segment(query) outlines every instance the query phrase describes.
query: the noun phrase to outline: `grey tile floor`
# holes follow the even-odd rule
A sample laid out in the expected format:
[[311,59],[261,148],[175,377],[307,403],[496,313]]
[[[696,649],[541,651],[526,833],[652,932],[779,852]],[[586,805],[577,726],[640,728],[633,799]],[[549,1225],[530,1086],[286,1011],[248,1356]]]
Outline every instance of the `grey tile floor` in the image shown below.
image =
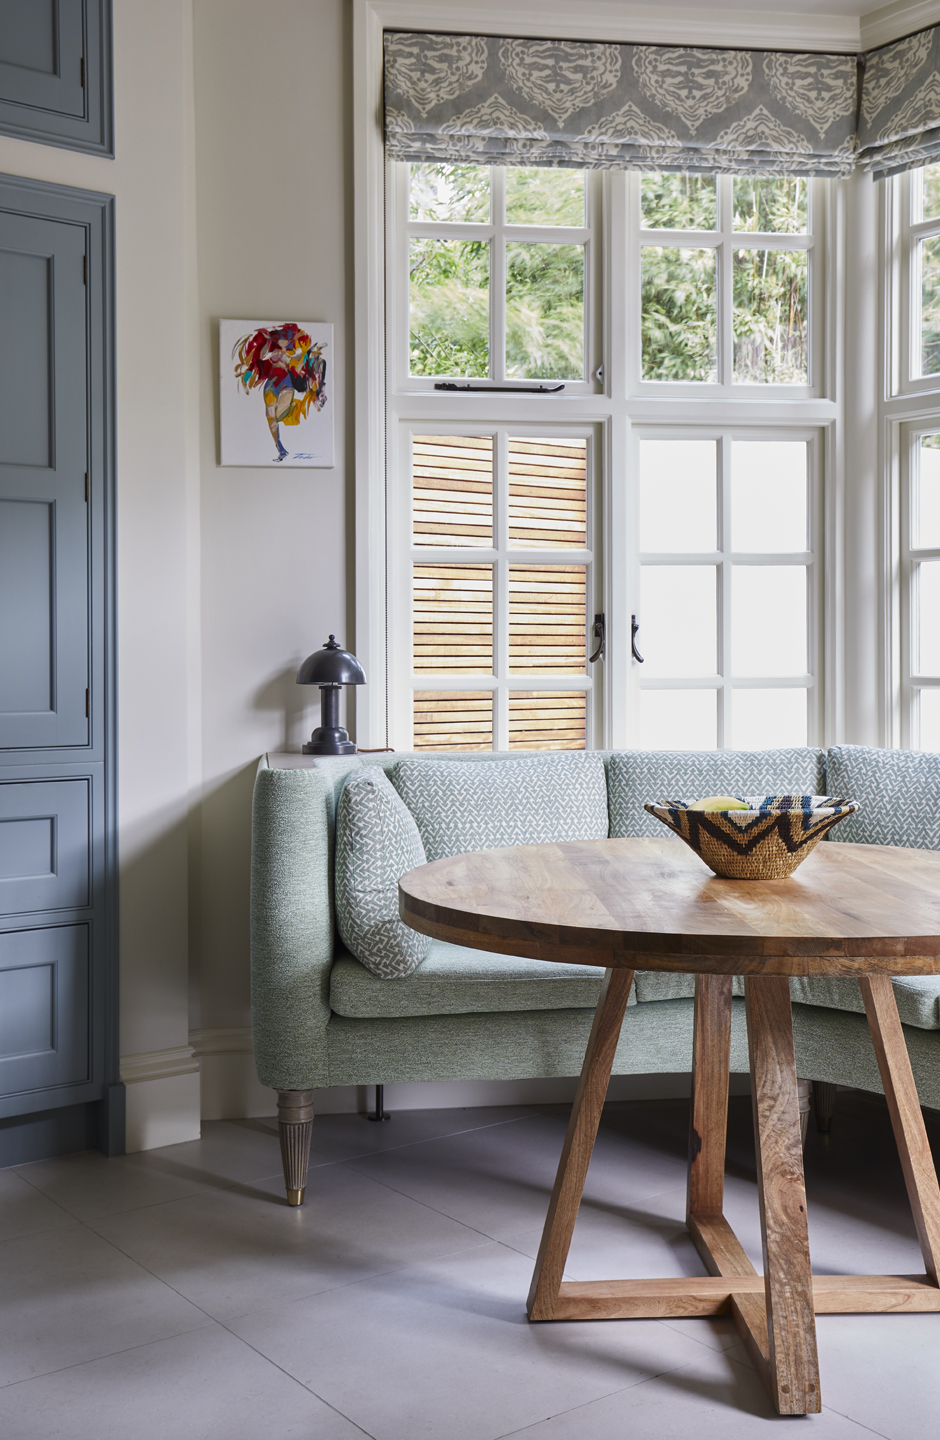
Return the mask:
[[[493,1440],[510,1435],[532,1440],[660,1440],[690,1436],[735,1440],[784,1424],[831,1440],[928,1440],[940,1426],[940,1315],[821,1316],[818,1325],[824,1409],[822,1415],[786,1421],[775,1416],[729,1320],[690,1320],[528,1325],[523,1305],[567,1118],[562,1107],[403,1112],[381,1127],[354,1115],[317,1119],[307,1204],[298,1211],[285,1207],[274,1120],[208,1123],[201,1141],[108,1161],[95,1152],[0,1171],[0,1434],[7,1440],[354,1440]],[[572,1279],[702,1273],[683,1226],[687,1109],[668,1100],[607,1106],[567,1269]],[[810,1133],[806,1156],[811,1245],[817,1271],[917,1272],[922,1266],[885,1109],[879,1100],[844,1094],[831,1138]],[[734,1100],[731,1111],[726,1211],[759,1267],[760,1249],[749,1101]]]

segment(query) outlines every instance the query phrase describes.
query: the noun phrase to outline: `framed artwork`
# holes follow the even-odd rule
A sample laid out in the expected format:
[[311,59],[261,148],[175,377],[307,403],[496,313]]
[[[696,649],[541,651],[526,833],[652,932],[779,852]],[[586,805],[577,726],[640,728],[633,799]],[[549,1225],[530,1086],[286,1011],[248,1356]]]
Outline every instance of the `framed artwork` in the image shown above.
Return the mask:
[[334,463],[332,388],[333,325],[315,322],[220,320],[221,465],[230,466],[332,467]]

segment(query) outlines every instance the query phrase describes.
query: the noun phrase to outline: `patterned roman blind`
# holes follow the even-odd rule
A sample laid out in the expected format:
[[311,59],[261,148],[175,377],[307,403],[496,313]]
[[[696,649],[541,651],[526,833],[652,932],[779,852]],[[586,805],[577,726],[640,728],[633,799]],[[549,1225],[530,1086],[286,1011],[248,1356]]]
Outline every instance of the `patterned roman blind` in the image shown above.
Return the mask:
[[859,164],[878,178],[921,166],[940,158],[940,27],[935,27],[890,44],[867,56],[862,84],[859,132]]
[[857,58],[845,55],[594,43],[387,31],[385,38],[385,121],[387,156],[402,161],[685,171],[751,174],[845,175],[856,161]]

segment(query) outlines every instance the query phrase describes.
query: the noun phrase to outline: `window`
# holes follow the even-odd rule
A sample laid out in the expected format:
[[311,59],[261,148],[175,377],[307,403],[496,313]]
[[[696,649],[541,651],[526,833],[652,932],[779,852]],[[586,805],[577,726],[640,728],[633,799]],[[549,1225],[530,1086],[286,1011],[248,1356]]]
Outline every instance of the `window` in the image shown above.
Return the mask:
[[[823,461],[834,408],[827,398],[819,239],[823,230],[825,183],[785,177],[741,178],[390,162],[387,167],[387,503],[389,743],[399,749],[499,750],[639,745],[653,748],[796,745],[822,740]],[[603,655],[594,622],[603,615],[607,632]],[[631,616],[637,621],[638,662],[631,654]]]
[[893,208],[898,217],[900,268],[894,296],[888,295],[888,312],[894,351],[893,390],[886,403],[886,432],[895,439],[888,449],[897,453],[897,598],[898,638],[897,688],[900,700],[896,738],[903,746],[940,751],[940,393],[940,165],[930,165],[893,181]]

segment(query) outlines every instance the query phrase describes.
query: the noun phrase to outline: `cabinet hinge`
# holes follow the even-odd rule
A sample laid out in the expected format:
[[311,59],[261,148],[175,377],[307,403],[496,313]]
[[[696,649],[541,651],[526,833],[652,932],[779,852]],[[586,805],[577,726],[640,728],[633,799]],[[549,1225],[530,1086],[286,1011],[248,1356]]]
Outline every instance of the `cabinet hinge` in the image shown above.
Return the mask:
[[90,708],[89,688],[86,688],[85,693],[85,719],[89,718]]
[[80,85],[84,90],[85,84],[85,72],[84,57],[80,57]]

